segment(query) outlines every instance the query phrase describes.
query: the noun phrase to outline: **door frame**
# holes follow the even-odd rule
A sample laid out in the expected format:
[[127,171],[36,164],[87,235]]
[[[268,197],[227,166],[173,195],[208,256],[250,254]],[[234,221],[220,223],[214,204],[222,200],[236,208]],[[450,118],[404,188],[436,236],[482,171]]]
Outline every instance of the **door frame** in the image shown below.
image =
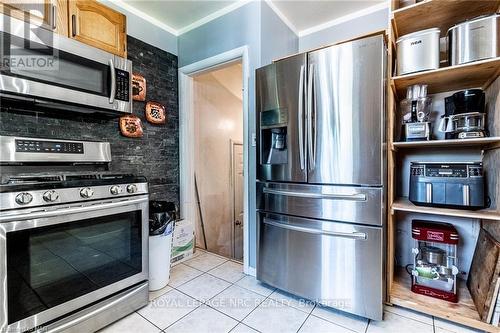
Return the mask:
[[196,203],[194,191],[194,132],[194,108],[193,104],[194,82],[194,76],[209,71],[226,64],[234,62],[241,61],[242,65],[243,93],[243,141],[244,163],[244,203],[243,258],[244,272],[251,275],[254,271],[249,266],[249,194],[249,144],[248,140],[249,130],[249,100],[248,96],[249,66],[248,45],[239,47],[179,68],[178,72],[179,86],[179,134],[180,176],[180,201],[181,217],[187,220],[195,222],[195,213]]

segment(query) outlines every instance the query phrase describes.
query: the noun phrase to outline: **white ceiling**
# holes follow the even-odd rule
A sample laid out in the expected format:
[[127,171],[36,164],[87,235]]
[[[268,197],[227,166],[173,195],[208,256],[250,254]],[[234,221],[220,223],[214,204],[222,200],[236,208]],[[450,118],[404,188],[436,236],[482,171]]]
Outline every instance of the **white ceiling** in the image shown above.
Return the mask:
[[282,14],[295,26],[296,30],[301,31],[308,29],[356,12],[384,2],[384,0],[311,0],[302,0],[298,1],[290,0],[272,0],[272,4],[277,7]]
[[[129,9],[133,8],[136,13],[141,12],[155,21],[159,22],[171,32],[180,34],[233,10],[251,1],[265,1],[263,0],[139,0],[117,0],[117,4],[125,4]],[[314,27],[323,25],[329,22],[343,18],[357,12],[370,10],[370,7],[379,6],[388,0],[265,0],[282,19],[298,34]]]
[[200,1],[186,0],[182,1],[170,0],[125,0],[126,3],[169,26],[175,30],[180,30],[199,20],[224,8],[229,6],[236,1]]

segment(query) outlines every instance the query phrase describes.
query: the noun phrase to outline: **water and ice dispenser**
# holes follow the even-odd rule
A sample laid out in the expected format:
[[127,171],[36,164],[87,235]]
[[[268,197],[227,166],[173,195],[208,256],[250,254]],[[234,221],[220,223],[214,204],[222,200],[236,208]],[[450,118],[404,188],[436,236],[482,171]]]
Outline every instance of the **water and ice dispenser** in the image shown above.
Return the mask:
[[273,165],[276,164],[288,164],[287,131],[288,116],[286,110],[287,109],[274,109],[262,112],[261,111],[260,124],[260,136],[261,140],[260,144],[261,150],[261,163]]

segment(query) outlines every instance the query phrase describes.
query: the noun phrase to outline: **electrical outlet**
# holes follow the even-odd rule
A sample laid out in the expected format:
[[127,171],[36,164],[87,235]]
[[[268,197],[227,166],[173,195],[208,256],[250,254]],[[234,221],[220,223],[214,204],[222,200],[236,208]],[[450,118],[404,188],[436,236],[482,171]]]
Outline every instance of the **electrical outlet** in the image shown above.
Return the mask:
[[252,133],[251,138],[251,145],[252,147],[256,147],[257,142],[256,141],[256,133]]

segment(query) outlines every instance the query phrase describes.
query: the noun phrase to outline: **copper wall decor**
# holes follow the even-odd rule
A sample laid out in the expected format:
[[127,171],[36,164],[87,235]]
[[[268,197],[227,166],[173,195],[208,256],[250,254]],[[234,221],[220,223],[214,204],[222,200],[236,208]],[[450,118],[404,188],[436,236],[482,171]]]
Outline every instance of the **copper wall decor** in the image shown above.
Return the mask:
[[119,121],[121,134],[126,137],[132,138],[136,138],[144,136],[143,135],[143,131],[141,119],[139,117],[132,115],[125,115],[127,116],[122,116]]
[[137,74],[133,74],[132,79],[132,88],[133,100],[138,101],[145,101],[146,97],[146,79],[141,75]]
[[157,102],[152,101],[148,101],[145,108],[146,119],[149,123],[156,124],[165,124],[166,120],[166,116],[165,107],[164,105]]

